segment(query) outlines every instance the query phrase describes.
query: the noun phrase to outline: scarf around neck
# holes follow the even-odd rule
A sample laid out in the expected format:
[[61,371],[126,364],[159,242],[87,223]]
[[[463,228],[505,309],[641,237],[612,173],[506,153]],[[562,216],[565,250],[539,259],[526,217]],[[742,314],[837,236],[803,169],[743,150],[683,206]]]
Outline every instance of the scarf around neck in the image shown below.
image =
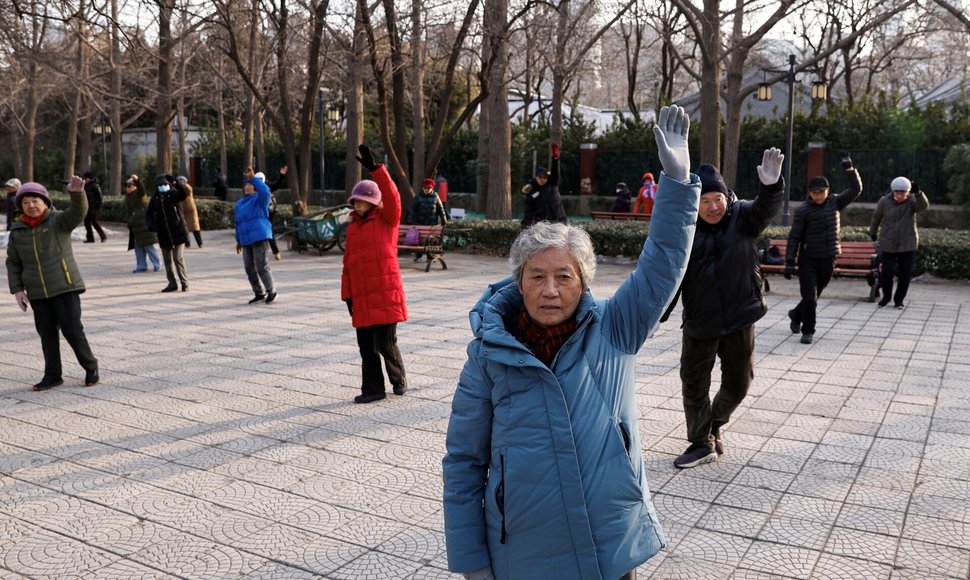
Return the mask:
[[575,314],[568,320],[558,325],[550,327],[544,327],[536,323],[529,315],[524,305],[523,305],[518,319],[515,336],[521,343],[531,350],[536,357],[546,365],[549,366],[558,351],[575,330],[577,326]]
[[45,209],[44,212],[37,217],[36,218],[32,218],[25,214],[21,214],[21,221],[25,224],[32,229],[37,227],[43,220],[47,213],[47,209]]

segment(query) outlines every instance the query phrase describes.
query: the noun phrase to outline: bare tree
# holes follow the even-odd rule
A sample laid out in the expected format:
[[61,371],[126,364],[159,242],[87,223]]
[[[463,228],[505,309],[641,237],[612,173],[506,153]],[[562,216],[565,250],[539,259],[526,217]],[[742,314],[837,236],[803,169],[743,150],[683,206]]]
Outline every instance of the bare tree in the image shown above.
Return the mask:
[[482,105],[479,121],[479,173],[478,202],[488,219],[511,219],[511,130],[508,109],[508,0],[496,0],[485,3],[483,21],[484,31],[482,60],[495,59],[487,78],[488,93]]

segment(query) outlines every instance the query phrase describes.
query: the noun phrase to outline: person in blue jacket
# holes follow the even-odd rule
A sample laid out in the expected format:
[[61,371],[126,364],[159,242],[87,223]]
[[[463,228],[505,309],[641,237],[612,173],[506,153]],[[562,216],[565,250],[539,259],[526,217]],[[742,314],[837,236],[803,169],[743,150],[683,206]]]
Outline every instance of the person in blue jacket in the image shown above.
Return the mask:
[[245,270],[255,296],[248,303],[262,302],[271,303],[275,301],[277,294],[272,273],[267,260],[267,254],[270,248],[269,241],[272,237],[272,226],[269,219],[269,210],[271,195],[269,187],[262,179],[252,177],[245,180],[244,187],[244,195],[236,203],[234,217],[235,225],[236,251],[243,254]]
[[654,332],[685,271],[694,232],[700,188],[698,176],[689,174],[687,140],[689,118],[681,107],[663,107],[654,132],[664,169],[650,231],[635,269],[610,299],[595,299],[589,291],[597,263],[592,243],[585,231],[562,223],[539,222],[520,232],[509,254],[513,275],[490,286],[469,314],[474,337],[454,395],[443,463],[445,533],[449,569],[471,579],[604,579],[635,578],[635,569],[665,546],[665,539],[650,497],[639,438],[635,384],[635,357],[645,340]]

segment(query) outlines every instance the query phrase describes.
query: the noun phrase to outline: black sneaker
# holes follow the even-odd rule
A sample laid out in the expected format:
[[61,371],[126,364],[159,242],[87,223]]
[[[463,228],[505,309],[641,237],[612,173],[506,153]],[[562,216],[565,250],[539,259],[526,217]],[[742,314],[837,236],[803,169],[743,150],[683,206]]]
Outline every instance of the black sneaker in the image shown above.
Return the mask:
[[882,308],[889,304],[889,300],[887,299],[883,299],[878,303],[878,307]]
[[189,289],[188,285],[186,284],[184,285],[182,285],[181,290],[183,292],[187,292]]
[[690,468],[702,464],[711,462],[717,459],[717,452],[707,445],[701,444],[696,445],[692,445],[682,454],[673,461],[676,468]]
[[895,304],[895,309],[901,310],[905,308],[905,304],[901,303],[897,304]]
[[393,385],[393,393],[400,396],[405,394],[408,389],[406,382],[399,385]]
[[364,404],[382,400],[386,398],[386,393],[379,393],[381,394],[359,395],[354,398],[354,403],[360,404]]
[[178,290],[178,287],[173,285],[169,285],[160,292],[166,293],[170,292],[174,292]]
[[268,305],[269,304],[274,302],[277,296],[277,292],[271,292],[266,296],[265,301]]
[[789,311],[788,316],[790,319],[790,328],[793,334],[798,334],[800,331],[800,323],[795,320],[793,315],[793,311]]
[[716,454],[719,456],[723,455],[725,447],[722,440],[719,436],[715,436],[715,441],[714,445]]
[[44,377],[41,381],[33,386],[33,391],[45,391],[49,389],[63,384],[63,380],[60,378],[55,379]]
[[253,299],[249,300],[248,304],[253,304],[255,303],[264,301],[266,298],[266,296],[262,294],[257,294]]
[[803,334],[800,340],[801,344],[811,344],[813,341],[813,335],[811,334]]
[[85,387],[91,387],[97,385],[99,381],[99,373],[97,369],[87,372],[85,378]]

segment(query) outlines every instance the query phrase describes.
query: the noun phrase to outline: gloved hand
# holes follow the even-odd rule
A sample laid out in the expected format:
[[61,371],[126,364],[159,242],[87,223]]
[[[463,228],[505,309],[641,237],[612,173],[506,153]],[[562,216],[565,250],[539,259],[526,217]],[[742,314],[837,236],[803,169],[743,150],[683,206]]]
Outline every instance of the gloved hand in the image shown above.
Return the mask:
[[780,179],[784,156],[778,148],[772,148],[764,150],[762,164],[757,166],[757,173],[762,184],[768,186],[776,184]]
[[377,169],[377,165],[374,160],[372,153],[366,145],[362,144],[358,147],[359,154],[356,158],[367,170],[372,172]]
[[348,311],[351,316],[353,316],[352,299],[353,298],[349,298],[343,301],[346,303],[346,304]]
[[239,254],[241,253],[242,249],[241,243],[237,242],[236,247],[236,253]]
[[552,156],[554,159],[558,159],[560,156],[560,150],[558,145],[554,143],[551,144]]
[[878,238],[876,234],[870,234],[870,238],[872,242],[877,242]]
[[786,264],[784,272],[784,278],[787,280],[791,280],[796,268],[791,264]]
[[472,572],[463,574],[465,580],[495,580],[495,578],[490,567],[489,567]]
[[684,109],[676,105],[662,107],[659,118],[654,128],[654,133],[658,148],[658,154],[663,168],[669,177],[680,182],[687,182],[689,175],[690,161],[687,140],[690,122],[690,118]]
[[29,304],[29,300],[27,296],[25,291],[22,290],[15,293],[15,298],[18,305],[22,311],[26,311]]
[[78,193],[84,191],[84,180],[80,177],[75,175],[70,178],[67,184],[67,191],[70,193]]
[[912,181],[911,183],[911,187],[910,194],[914,196],[919,194],[920,190],[919,185],[917,181]]
[[853,164],[849,152],[845,151],[840,151],[840,162],[842,167],[847,171],[853,169]]
[[170,185],[174,185],[176,184],[176,180],[174,176],[170,174],[166,174],[165,177],[167,181]]

